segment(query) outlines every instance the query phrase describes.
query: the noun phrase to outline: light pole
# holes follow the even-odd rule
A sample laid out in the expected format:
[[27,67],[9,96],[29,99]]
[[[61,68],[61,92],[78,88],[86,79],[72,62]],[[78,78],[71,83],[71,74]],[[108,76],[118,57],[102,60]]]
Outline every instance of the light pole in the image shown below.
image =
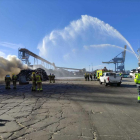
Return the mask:
[[89,66],[89,73],[90,71],[90,64]]
[[93,71],[93,62],[92,64],[92,73]]

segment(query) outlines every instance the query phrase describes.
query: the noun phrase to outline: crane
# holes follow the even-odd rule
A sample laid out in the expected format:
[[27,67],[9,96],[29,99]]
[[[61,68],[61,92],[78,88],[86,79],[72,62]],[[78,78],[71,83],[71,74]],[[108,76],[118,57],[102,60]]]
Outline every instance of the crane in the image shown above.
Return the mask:
[[106,62],[102,62],[102,63],[111,64],[109,63],[114,63],[115,65],[115,72],[124,72],[125,71],[125,67],[124,66],[126,65],[124,65],[126,53],[126,50],[127,46],[125,44],[124,49],[124,51],[120,53],[112,59],[110,61]]

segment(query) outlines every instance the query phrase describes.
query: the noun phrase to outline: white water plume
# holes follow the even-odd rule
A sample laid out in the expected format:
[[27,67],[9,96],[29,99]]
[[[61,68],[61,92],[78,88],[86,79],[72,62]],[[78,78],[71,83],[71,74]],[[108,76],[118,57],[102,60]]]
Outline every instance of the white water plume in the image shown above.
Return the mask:
[[8,55],[7,58],[1,57],[0,55],[0,79],[4,80],[5,75],[9,74],[10,75],[12,76],[12,74],[18,74],[19,73],[21,69],[27,69],[27,65],[23,65],[20,59],[19,60],[16,56],[12,55]]
[[[82,61],[83,63],[84,67],[86,63],[85,59],[87,59],[87,61],[92,58],[91,55],[93,55],[90,50],[87,55],[87,51],[84,51],[83,46],[90,46],[90,44],[110,44],[110,47],[118,48],[122,49],[123,48],[118,46],[122,46],[126,45],[128,46],[127,51],[131,52],[138,58],[131,45],[130,44],[118,31],[108,24],[95,17],[90,16],[86,15],[82,15],[80,19],[73,21],[67,26],[60,30],[54,30],[49,34],[44,37],[42,41],[38,46],[40,56],[42,56],[54,62],[60,62],[60,64],[66,64],[73,65],[73,59],[76,65],[77,64],[81,64]],[[72,51],[76,49],[76,52]],[[67,55],[67,60],[66,58]]]
[[[108,44],[97,44],[99,45],[94,45],[84,46],[84,47],[87,51],[90,47],[93,48],[107,47],[113,47],[121,49],[122,49],[124,52],[124,48],[119,46]],[[127,49],[125,49],[127,51],[135,55],[135,53]],[[138,56],[137,55],[137,57],[138,57]]]

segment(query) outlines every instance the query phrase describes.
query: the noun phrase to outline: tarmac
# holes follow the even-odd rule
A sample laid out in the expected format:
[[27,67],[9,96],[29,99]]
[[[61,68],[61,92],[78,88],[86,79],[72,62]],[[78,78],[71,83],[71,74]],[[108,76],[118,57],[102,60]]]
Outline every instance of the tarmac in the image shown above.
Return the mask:
[[17,89],[6,90],[4,84],[0,83],[0,139],[5,140],[61,140],[140,140],[140,105],[137,101],[137,89],[132,79],[128,78],[124,78],[121,86],[117,87],[116,85],[104,87],[106,86],[104,84],[100,85],[98,81],[84,81],[84,77],[83,79],[64,79],[56,80],[56,83],[43,82],[43,92],[31,92],[31,84],[25,85],[17,85]]

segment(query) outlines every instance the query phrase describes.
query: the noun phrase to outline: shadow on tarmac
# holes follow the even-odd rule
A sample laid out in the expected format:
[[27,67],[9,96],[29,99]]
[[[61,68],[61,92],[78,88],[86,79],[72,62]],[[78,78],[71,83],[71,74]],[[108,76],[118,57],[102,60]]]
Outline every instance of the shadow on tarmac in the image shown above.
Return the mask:
[[131,88],[136,88],[136,85],[123,84],[120,86],[124,87]]
[[[134,106],[136,105],[137,107],[137,102],[136,95],[133,96],[133,93],[127,92],[130,90],[126,90],[126,88],[137,88],[135,87],[137,86],[133,85],[122,84],[121,87],[117,87],[116,85],[110,86],[105,87],[104,85],[87,85],[83,84],[79,85],[80,84],[62,83],[57,83],[53,84],[44,83],[43,86],[43,92],[31,92],[31,84],[25,85],[18,85],[16,90],[15,90],[11,88],[10,90],[6,90],[4,85],[0,85],[0,96],[5,97],[7,98],[9,95],[10,99],[12,95],[13,98],[16,97],[16,99],[21,99],[27,98],[25,99],[36,98],[41,98],[41,97],[45,98],[56,99],[60,99],[60,97],[64,96],[64,100],[78,101],[81,102],[93,104],[95,103],[104,104],[121,105]],[[134,90],[134,94],[138,92]]]
[[123,87],[130,88],[136,88],[136,85],[124,84],[123,83],[119,86],[115,85],[117,84],[108,85],[107,87],[119,87],[122,88],[120,87],[125,88]]

